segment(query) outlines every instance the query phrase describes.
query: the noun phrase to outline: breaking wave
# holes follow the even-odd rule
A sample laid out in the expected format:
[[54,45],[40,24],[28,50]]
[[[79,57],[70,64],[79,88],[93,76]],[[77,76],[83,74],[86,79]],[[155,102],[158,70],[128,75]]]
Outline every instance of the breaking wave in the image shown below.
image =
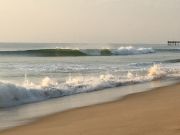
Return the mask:
[[54,98],[73,95],[75,94],[82,93],[90,92],[100,90],[107,88],[117,87],[119,86],[128,85],[145,82],[168,77],[174,74],[180,74],[180,71],[174,70],[165,69],[160,66],[162,65],[154,65],[151,67],[143,73],[139,73],[139,74],[132,72],[128,72],[128,73],[124,75],[120,75],[104,74],[97,76],[90,76],[86,77],[82,76],[71,77],[67,78],[67,80],[63,82],[62,81],[54,80],[48,77],[45,77],[41,82],[37,83],[30,82],[25,76],[25,81],[21,84],[15,84],[10,82],[0,81],[0,108],[8,107],[29,103],[36,102],[49,99]]
[[112,49],[112,54],[117,55],[130,55],[143,54],[154,53],[155,51],[151,48],[135,48],[131,46],[127,47],[121,47],[117,49],[113,50]]
[[0,55],[15,55],[38,56],[44,56],[48,57],[53,56],[105,56],[122,55],[133,55],[142,54],[155,53],[155,51],[151,48],[137,48],[130,46],[126,47],[121,47],[117,49],[70,49],[66,48],[54,49],[47,49],[33,50],[15,51],[0,51]]

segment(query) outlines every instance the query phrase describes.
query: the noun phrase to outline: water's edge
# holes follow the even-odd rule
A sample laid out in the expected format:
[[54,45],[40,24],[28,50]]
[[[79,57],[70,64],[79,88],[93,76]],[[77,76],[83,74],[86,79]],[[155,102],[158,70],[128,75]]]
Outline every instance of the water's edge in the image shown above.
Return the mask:
[[[113,88],[100,91],[96,91],[91,93],[85,93],[74,95],[69,97],[65,97],[57,99],[53,99],[36,103],[23,105],[15,107],[14,107],[4,110],[1,109],[0,112],[2,111],[9,112],[7,111],[15,112],[19,112],[19,115],[26,114],[28,115],[26,116],[18,116],[20,120],[16,119],[15,119],[14,123],[9,124],[9,126],[7,122],[7,127],[0,127],[0,132],[19,126],[30,124],[48,116],[50,116],[59,113],[69,111],[74,109],[97,105],[101,104],[105,104],[110,102],[114,102],[120,100],[129,95],[136,94],[141,92],[145,92],[150,90],[154,90],[159,87],[164,87],[176,84],[180,82],[174,81],[169,81],[162,83],[161,81],[161,84],[155,81],[155,82],[141,84],[137,84],[130,86],[126,86]],[[146,87],[142,87],[145,85],[150,85],[144,89]],[[82,102],[83,99],[86,99],[86,102]],[[25,113],[25,112],[29,112],[29,114]],[[30,113],[34,112],[34,114],[30,114]],[[10,116],[10,120],[12,117],[14,116]],[[129,87],[128,89],[127,91],[127,87]],[[101,99],[97,98],[101,97]],[[0,122],[1,124],[3,121]],[[49,110],[51,111],[46,111]]]

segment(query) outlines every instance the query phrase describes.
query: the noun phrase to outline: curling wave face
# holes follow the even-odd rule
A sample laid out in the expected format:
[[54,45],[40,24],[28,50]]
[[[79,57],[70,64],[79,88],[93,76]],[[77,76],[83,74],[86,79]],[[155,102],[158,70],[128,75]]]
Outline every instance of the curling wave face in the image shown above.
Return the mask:
[[105,56],[122,55],[134,55],[141,54],[156,53],[154,52],[156,51],[151,48],[138,48],[130,46],[126,47],[121,47],[117,49],[67,49],[69,48],[62,49],[64,48],[56,49],[48,49],[32,50],[14,51],[0,51],[0,55],[15,55],[38,56],[44,56],[48,57],[55,56]]
[[160,65],[153,65],[153,66],[147,69],[147,70],[140,73],[129,72],[123,75],[121,74],[117,75],[109,74],[103,74],[98,76],[89,76],[87,77],[83,76],[79,76],[71,77],[71,76],[64,81],[60,81],[52,79],[48,77],[46,77],[40,82],[38,83],[30,82],[26,77],[25,80],[22,84],[15,84],[10,82],[0,81],[0,108],[9,107],[17,105],[23,104],[40,101],[59,97],[68,96],[80,93],[90,92],[100,90],[107,88],[118,87],[118,86],[129,85],[139,83],[146,82],[158,79],[161,79],[169,77],[176,75],[176,77],[180,77],[180,73],[179,69],[172,69],[164,68]]

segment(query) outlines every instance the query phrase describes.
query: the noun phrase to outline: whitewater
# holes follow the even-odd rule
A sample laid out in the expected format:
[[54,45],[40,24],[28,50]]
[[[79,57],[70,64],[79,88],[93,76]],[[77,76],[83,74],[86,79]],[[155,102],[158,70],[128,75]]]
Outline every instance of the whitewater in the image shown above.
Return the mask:
[[176,75],[176,78],[180,77],[180,69],[176,68],[169,70],[171,69],[166,69],[164,68],[160,65],[154,65],[144,72],[143,74],[144,71],[134,73],[128,72],[127,75],[120,74],[118,75],[106,74],[102,74],[98,76],[90,76],[86,77],[82,76],[71,77],[71,76],[64,82],[58,82],[58,80],[54,80],[48,77],[43,78],[39,83],[36,82],[34,83],[28,80],[26,76],[24,82],[21,84],[14,84],[10,82],[5,82],[1,81],[0,84],[0,108],[4,107],[8,107],[16,105],[40,101],[48,99],[61,97],[64,96],[68,96],[80,93],[86,92],[90,92],[103,89],[122,86],[127,85],[131,85],[160,79],[164,79],[170,77],[175,77]]

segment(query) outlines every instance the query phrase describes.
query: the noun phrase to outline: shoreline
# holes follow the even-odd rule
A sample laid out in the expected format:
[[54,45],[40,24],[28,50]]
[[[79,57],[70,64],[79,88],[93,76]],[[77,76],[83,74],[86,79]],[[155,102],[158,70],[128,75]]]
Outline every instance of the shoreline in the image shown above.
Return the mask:
[[1,131],[0,130],[0,135],[6,135],[19,134],[17,135],[25,134],[29,135],[32,134],[45,135],[54,134],[54,135],[62,133],[63,135],[66,134],[78,135],[81,134],[94,135],[103,134],[114,134],[112,135],[121,134],[150,134],[167,135],[179,133],[180,134],[180,116],[180,109],[177,107],[180,103],[180,99],[177,98],[180,96],[180,83],[174,85],[157,88],[152,90],[128,95],[119,100],[106,103],[88,106],[74,109],[58,113],[48,116],[41,118],[38,120],[29,124]]

